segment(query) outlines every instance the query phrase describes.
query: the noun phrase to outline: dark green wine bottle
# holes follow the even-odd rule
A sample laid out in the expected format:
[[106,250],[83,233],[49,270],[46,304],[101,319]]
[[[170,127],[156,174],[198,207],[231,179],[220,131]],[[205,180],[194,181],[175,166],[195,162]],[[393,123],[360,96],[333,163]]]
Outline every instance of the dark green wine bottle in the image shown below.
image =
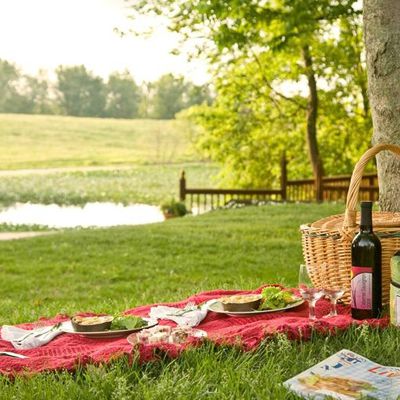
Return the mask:
[[382,288],[381,265],[381,244],[379,239],[374,233],[372,227],[372,202],[361,202],[361,214],[360,231],[353,240],[351,249],[352,261],[351,288],[351,309],[352,317],[356,319],[361,319],[376,318],[380,316],[382,305]]

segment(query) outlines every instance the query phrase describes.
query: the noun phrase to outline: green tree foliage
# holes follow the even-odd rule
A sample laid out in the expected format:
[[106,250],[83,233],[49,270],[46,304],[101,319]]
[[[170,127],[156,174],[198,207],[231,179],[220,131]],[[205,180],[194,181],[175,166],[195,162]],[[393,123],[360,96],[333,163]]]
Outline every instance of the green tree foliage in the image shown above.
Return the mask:
[[152,108],[150,114],[152,118],[161,119],[170,119],[174,118],[176,113],[184,108],[183,98],[185,90],[185,85],[183,77],[176,78],[171,74],[165,74],[151,86],[153,91],[151,106]]
[[[157,82],[145,82],[139,87],[129,72],[115,72],[110,75],[106,83],[99,77],[90,72],[83,66],[59,66],[56,71],[57,81],[55,85],[48,80],[46,73],[42,70],[35,76],[23,75],[14,64],[0,59],[0,112],[35,114],[63,114],[75,116],[120,118],[150,118],[169,119],[174,118],[176,113],[193,105],[204,104],[211,104],[212,98],[208,85],[198,85],[185,81],[183,77],[175,77],[171,74],[164,75]],[[55,88],[58,93],[58,98],[54,97]]]
[[23,75],[14,64],[4,60],[0,60],[0,112],[17,113],[50,113],[50,107],[48,95],[48,84],[46,79],[41,76],[35,77],[27,75]]
[[59,106],[57,102],[51,97],[50,93],[53,89],[53,85],[49,83],[48,79],[47,74],[44,70],[40,70],[37,76],[26,76],[25,78],[26,80],[24,86],[25,95],[29,97],[32,108],[32,113],[37,114],[55,114],[60,113]]
[[21,76],[18,83],[18,89],[9,105],[9,112],[29,114],[54,114],[57,110],[57,105],[55,101],[50,99],[49,94],[49,84],[45,76],[44,77],[40,71],[38,77],[26,75]]
[[0,112],[9,112],[10,108],[14,100],[17,93],[16,88],[18,81],[20,78],[20,73],[15,65],[5,60],[0,60]]
[[106,116],[114,118],[133,118],[138,117],[139,107],[141,96],[140,89],[137,85],[129,72],[127,71],[122,73],[114,72],[109,77],[107,85],[107,93]]
[[208,85],[196,85],[191,82],[187,82],[182,76],[175,77],[173,74],[165,74],[156,81],[151,83],[147,83],[143,85],[143,96],[140,115],[156,119],[173,119],[178,112],[191,106],[203,104],[211,104],[213,99]]
[[[225,180],[246,186],[268,186],[279,174],[279,157],[285,149],[290,159],[289,172],[292,177],[324,171],[326,175],[348,172],[362,149],[368,146],[371,127],[364,70],[359,12],[354,6],[355,0],[335,2],[326,0],[271,0],[240,2],[232,0],[148,0],[131,3],[132,9],[141,14],[167,14],[172,20],[170,28],[186,37],[201,35],[207,39],[200,50],[214,65],[217,99],[211,107],[197,107],[186,113],[203,127],[203,133],[199,138],[199,144],[210,157],[223,163]],[[307,152],[311,162],[307,162]]]
[[184,109],[188,108],[194,105],[203,105],[201,104],[211,105],[213,101],[213,97],[210,91],[210,86],[206,84],[202,85],[196,85],[191,82],[187,82],[185,87],[184,100]]
[[66,115],[79,116],[100,117],[104,116],[106,103],[106,88],[103,80],[90,72],[82,65],[69,67],[59,66],[56,71],[58,80],[57,87],[60,93],[60,104]]

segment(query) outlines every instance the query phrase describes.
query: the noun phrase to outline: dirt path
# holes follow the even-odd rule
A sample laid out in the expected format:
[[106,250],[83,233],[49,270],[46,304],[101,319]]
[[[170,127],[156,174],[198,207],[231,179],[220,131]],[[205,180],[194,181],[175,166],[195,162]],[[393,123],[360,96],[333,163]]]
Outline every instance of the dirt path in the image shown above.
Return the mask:
[[0,241],[14,240],[21,239],[29,238],[39,236],[43,236],[50,235],[58,232],[56,231],[42,231],[36,232],[30,231],[32,232],[0,232]]
[[93,166],[71,167],[47,168],[30,169],[10,170],[0,170],[0,177],[9,176],[15,176],[35,174],[40,175],[68,172],[104,171],[117,170],[128,170],[134,167],[130,165],[113,165],[111,166]]

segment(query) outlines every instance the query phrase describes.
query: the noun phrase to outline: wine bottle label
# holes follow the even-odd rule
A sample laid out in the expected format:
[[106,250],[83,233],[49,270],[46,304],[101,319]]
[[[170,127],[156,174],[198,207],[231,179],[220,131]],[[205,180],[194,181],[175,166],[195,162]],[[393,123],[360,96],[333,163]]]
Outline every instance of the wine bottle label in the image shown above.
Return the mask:
[[372,309],[372,267],[362,267],[352,266],[351,291],[351,307],[357,309],[368,310]]

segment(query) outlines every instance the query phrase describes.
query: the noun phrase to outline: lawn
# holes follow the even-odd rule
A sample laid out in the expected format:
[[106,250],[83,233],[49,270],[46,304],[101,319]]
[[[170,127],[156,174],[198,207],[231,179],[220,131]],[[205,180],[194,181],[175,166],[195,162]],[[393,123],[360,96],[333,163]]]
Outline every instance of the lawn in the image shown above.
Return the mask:
[[[40,316],[51,316],[59,312],[72,314],[77,311],[115,312],[141,304],[177,300],[199,291],[217,288],[255,288],[266,282],[279,282],[289,285],[296,285],[297,268],[302,259],[298,226],[302,223],[343,211],[343,205],[289,204],[216,211],[197,217],[187,217],[152,225],[106,229],[68,231],[47,237],[0,243],[0,324],[35,320]],[[237,399],[270,399],[297,398],[288,394],[279,384],[285,380],[342,348],[354,350],[376,361],[392,365],[400,365],[400,333],[394,328],[379,333],[363,327],[353,329],[336,337],[315,337],[309,343],[290,342],[283,336],[267,341],[255,352],[247,353],[231,348],[216,348],[210,345],[189,351],[177,360],[165,360],[143,366],[135,364],[131,367],[122,360],[107,367],[90,367],[74,373],[44,374],[30,379],[17,379],[14,383],[0,378],[0,399],[132,399]]]
[[0,168],[5,169],[40,168],[75,166],[118,165],[125,164],[155,164],[198,160],[201,158],[194,152],[191,142],[192,127],[185,123],[173,120],[127,120],[36,115],[0,114]]

